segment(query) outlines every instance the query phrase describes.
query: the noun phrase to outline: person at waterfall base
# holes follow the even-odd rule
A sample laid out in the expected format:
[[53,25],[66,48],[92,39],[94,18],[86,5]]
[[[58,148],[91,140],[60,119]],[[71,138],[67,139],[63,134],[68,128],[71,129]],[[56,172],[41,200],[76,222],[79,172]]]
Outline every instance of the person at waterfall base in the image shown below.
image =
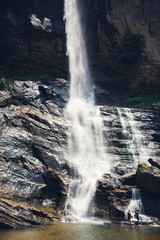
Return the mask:
[[130,222],[130,227],[133,228],[136,226],[135,222],[130,221],[132,222]]
[[127,213],[128,219],[130,221],[132,216],[131,215],[130,209]]
[[138,221],[139,223],[139,210],[136,209],[135,212],[135,217]]

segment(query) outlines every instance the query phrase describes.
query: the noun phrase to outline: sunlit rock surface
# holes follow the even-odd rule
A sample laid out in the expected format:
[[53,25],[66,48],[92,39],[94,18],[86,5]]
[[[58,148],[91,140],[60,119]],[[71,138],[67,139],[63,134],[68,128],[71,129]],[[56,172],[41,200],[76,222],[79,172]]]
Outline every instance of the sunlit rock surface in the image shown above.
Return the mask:
[[128,186],[123,186],[114,178],[113,178],[109,175],[105,175],[103,180],[100,180],[97,185],[97,190],[95,196],[95,200],[96,204],[95,213],[96,216],[102,218],[110,218],[115,219],[113,218],[120,219],[124,219],[124,211],[125,209],[128,205],[132,196],[132,188]]
[[138,185],[142,188],[143,188],[149,192],[153,193],[160,194],[160,169],[156,167],[150,167],[145,164],[141,163],[143,164],[139,164],[137,169],[136,176],[136,180]]
[[11,227],[15,228],[18,227],[27,227],[33,225],[47,224],[52,223],[55,221],[59,220],[59,218],[54,215],[50,213],[48,213],[42,210],[40,210],[35,207],[29,207],[22,204],[16,203],[7,199],[0,197],[0,227]]
[[63,204],[66,196],[66,191],[67,179],[65,175],[65,157],[64,155],[66,147],[66,132],[67,126],[64,118],[63,117],[63,108],[65,105],[67,97],[67,82],[62,79],[53,80],[49,81],[49,84],[40,82],[22,81],[14,81],[10,86],[11,92],[2,92],[0,114],[0,140],[0,182],[1,186],[0,190],[0,194],[15,199],[29,201],[32,203],[39,203],[43,205],[43,201],[50,199],[55,208]]

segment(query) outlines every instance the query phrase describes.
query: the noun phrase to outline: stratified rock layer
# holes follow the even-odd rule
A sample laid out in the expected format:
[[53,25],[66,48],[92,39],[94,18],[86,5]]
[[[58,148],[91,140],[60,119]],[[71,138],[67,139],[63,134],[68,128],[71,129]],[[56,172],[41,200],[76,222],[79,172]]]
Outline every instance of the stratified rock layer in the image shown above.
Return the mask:
[[[15,202],[19,201],[42,206],[62,209],[67,196],[67,191],[68,185],[72,179],[72,168],[68,164],[66,153],[67,144],[68,124],[65,117],[65,107],[68,97],[68,82],[63,79],[51,79],[51,80],[32,82],[34,81],[15,81],[10,84],[10,91],[1,91],[0,98],[0,190],[0,195],[5,199],[10,199]],[[128,138],[123,136],[123,127],[116,107],[104,106],[100,108],[104,124],[104,136],[106,151],[106,163],[111,165],[111,176],[106,175],[98,181],[95,197],[95,215],[104,218],[108,217],[122,219],[124,215],[124,210],[127,206],[131,198],[131,187],[126,186],[121,184],[119,180],[121,176],[134,170],[135,166],[133,157],[130,153],[130,150],[134,151],[138,149],[136,145],[133,149],[128,150]],[[143,135],[144,139],[144,148],[148,150],[153,158],[160,155],[159,149],[160,149],[159,117],[157,111],[143,111],[135,109],[130,109],[133,116],[133,120],[138,128],[139,133]],[[123,116],[127,117],[124,110]]]
[[50,213],[45,212],[42,210],[40,210],[35,207],[30,207],[22,205],[23,204],[16,203],[7,199],[0,197],[0,227],[24,227],[33,225],[47,224],[52,223],[55,221],[59,220],[59,218]]
[[66,146],[66,123],[63,117],[63,110],[67,97],[67,82],[61,79],[57,79],[48,83],[25,81],[14,81],[10,86],[11,92],[5,92],[1,91],[1,98],[0,119],[0,136],[1,140],[0,145],[0,194],[18,200],[30,201],[31,203],[44,204],[51,202],[53,207],[57,207],[64,204],[68,180],[65,175],[65,159],[64,154]]
[[98,181],[97,190],[95,196],[96,207],[95,210],[95,216],[106,219],[106,218],[110,218],[115,219],[113,218],[120,219],[124,219],[124,212],[129,203],[130,200],[132,196],[132,188],[128,186],[123,186],[119,183],[113,178],[109,175],[105,175],[103,180]]

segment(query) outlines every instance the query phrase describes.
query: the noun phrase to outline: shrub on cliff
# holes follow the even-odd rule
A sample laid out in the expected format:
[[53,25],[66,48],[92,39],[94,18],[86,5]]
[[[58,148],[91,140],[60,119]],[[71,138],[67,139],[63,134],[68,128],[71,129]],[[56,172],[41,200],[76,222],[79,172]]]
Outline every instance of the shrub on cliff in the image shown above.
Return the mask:
[[139,66],[141,63],[144,57],[145,49],[145,39],[143,35],[139,34],[130,34],[126,33],[122,39],[120,43],[113,44],[109,46],[109,50],[110,58],[109,63],[110,61],[110,66],[112,70],[113,73],[121,74],[122,75],[126,75],[131,68],[136,65],[137,66]]
[[9,90],[9,87],[6,81],[6,79],[2,77],[0,80],[0,90]]
[[146,45],[144,36],[140,34],[136,34],[126,33],[120,41],[121,42],[113,42],[109,45],[108,46],[108,59],[104,58],[97,58],[96,62],[93,61],[93,68],[97,71],[104,74],[104,78],[99,81],[98,79],[98,83],[102,85],[104,88],[107,87],[115,87],[115,85],[119,85],[124,88],[130,85],[130,82],[132,78],[132,73],[140,67],[142,62],[143,62],[145,55],[145,47]]

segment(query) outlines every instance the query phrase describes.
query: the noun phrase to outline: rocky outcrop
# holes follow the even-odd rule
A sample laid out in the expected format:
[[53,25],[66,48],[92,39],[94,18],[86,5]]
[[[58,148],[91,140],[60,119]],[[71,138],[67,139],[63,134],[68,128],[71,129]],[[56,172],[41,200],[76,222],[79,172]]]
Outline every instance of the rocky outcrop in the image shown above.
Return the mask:
[[66,102],[68,89],[68,82],[62,79],[56,79],[54,80],[49,80],[45,82],[17,81],[10,83],[10,92],[1,91],[0,126],[0,194],[5,198],[9,198],[15,201],[27,202],[30,204],[45,206],[49,206],[55,209],[58,207],[62,207],[66,198],[67,186],[69,182],[66,176],[67,170],[65,166],[67,166],[65,155],[67,132],[67,125],[63,116],[63,108]]
[[[160,135],[159,128],[159,116],[156,111],[122,108],[103,106],[101,109],[102,116],[104,124],[104,139],[107,153],[106,158],[111,164],[111,168],[114,173],[118,175],[118,178],[128,173],[130,173],[136,169],[137,165],[136,161],[147,161],[149,155],[152,159],[160,157],[160,143],[159,139]],[[125,132],[121,123],[125,121],[126,127]],[[127,114],[127,111],[130,111],[130,118]],[[140,160],[140,153],[144,157]],[[120,116],[120,111],[123,118],[122,120]]]
[[60,219],[54,215],[50,213],[48,213],[42,210],[40,210],[35,207],[29,207],[26,205],[19,204],[4,198],[0,197],[0,227],[10,227],[14,228],[19,227],[27,227],[33,225],[47,224],[52,223],[58,220]]
[[[68,125],[66,121],[64,108],[68,97],[68,82],[63,79],[47,79],[44,81],[14,81],[9,83],[10,91],[1,91],[0,100],[0,195],[5,199],[9,198],[10,200],[24,202],[28,204],[37,205],[59,209],[63,209],[67,194],[67,188],[70,181],[69,177],[72,171],[66,159],[67,133]],[[106,106],[100,107],[104,125],[104,132],[106,151],[106,161],[110,160],[112,176],[106,175],[104,179],[98,182],[95,197],[96,206],[95,215],[105,219],[110,217],[112,218],[123,219],[124,211],[128,204],[131,198],[131,186],[121,185],[118,179],[123,175],[130,172],[135,169],[135,164],[133,161],[133,156],[129,154],[128,145],[129,138],[123,136],[123,128],[117,108]],[[139,126],[139,130],[145,139],[144,147],[152,152],[151,158],[159,154],[159,119],[156,111],[141,111],[134,109],[130,109],[133,116],[132,123],[135,121],[134,125]],[[125,109],[121,109],[124,117],[127,117]],[[111,101],[111,96],[104,92],[108,97]],[[101,90],[96,88],[96,94]]]
[[[94,69],[95,73],[95,77],[97,81],[101,81],[97,71],[103,72],[100,65],[105,65],[104,72],[110,72],[110,68],[108,68],[108,62],[112,61],[110,54],[110,47],[115,45],[116,50],[117,45],[121,40],[126,33],[133,34],[140,34],[145,37],[146,45],[146,55],[142,62],[143,62],[141,68],[137,67],[131,69],[126,73],[128,77],[128,82],[131,76],[132,82],[132,88],[140,89],[140,91],[147,91],[159,92],[159,76],[160,54],[159,42],[160,36],[160,32],[159,28],[160,22],[159,14],[160,8],[160,2],[157,0],[153,1],[147,0],[143,1],[139,0],[135,1],[121,0],[95,0],[91,2],[91,9],[89,26],[91,34],[89,42],[92,47],[91,53],[93,54],[92,59],[93,57],[97,63],[99,61],[99,69],[97,64]],[[102,79],[104,76],[100,73],[99,73]],[[104,78],[104,85],[106,84]],[[123,86],[124,87],[126,83],[124,83]],[[103,59],[102,61],[99,59]]]
[[137,185],[142,188],[148,191],[149,192],[153,193],[160,194],[160,187],[159,189],[160,183],[160,169],[159,169],[155,167],[150,167],[145,164],[139,164],[137,169],[136,176]]
[[128,186],[123,186],[119,183],[113,178],[109,175],[105,175],[104,179],[99,181],[97,185],[97,188],[95,196],[95,201],[96,205],[95,212],[95,216],[98,217],[106,219],[110,218],[113,219],[117,219],[121,220],[124,219],[124,212],[130,201],[132,196],[132,188]]
[[157,165],[159,162],[159,160],[149,159],[149,162],[153,164],[152,165],[151,167],[143,163],[138,165],[138,166],[136,174],[136,182],[137,184],[141,189],[142,198],[143,202],[143,206],[146,214],[160,218],[160,207],[159,203],[160,199],[160,187],[159,189],[160,183],[160,172],[159,165]]

